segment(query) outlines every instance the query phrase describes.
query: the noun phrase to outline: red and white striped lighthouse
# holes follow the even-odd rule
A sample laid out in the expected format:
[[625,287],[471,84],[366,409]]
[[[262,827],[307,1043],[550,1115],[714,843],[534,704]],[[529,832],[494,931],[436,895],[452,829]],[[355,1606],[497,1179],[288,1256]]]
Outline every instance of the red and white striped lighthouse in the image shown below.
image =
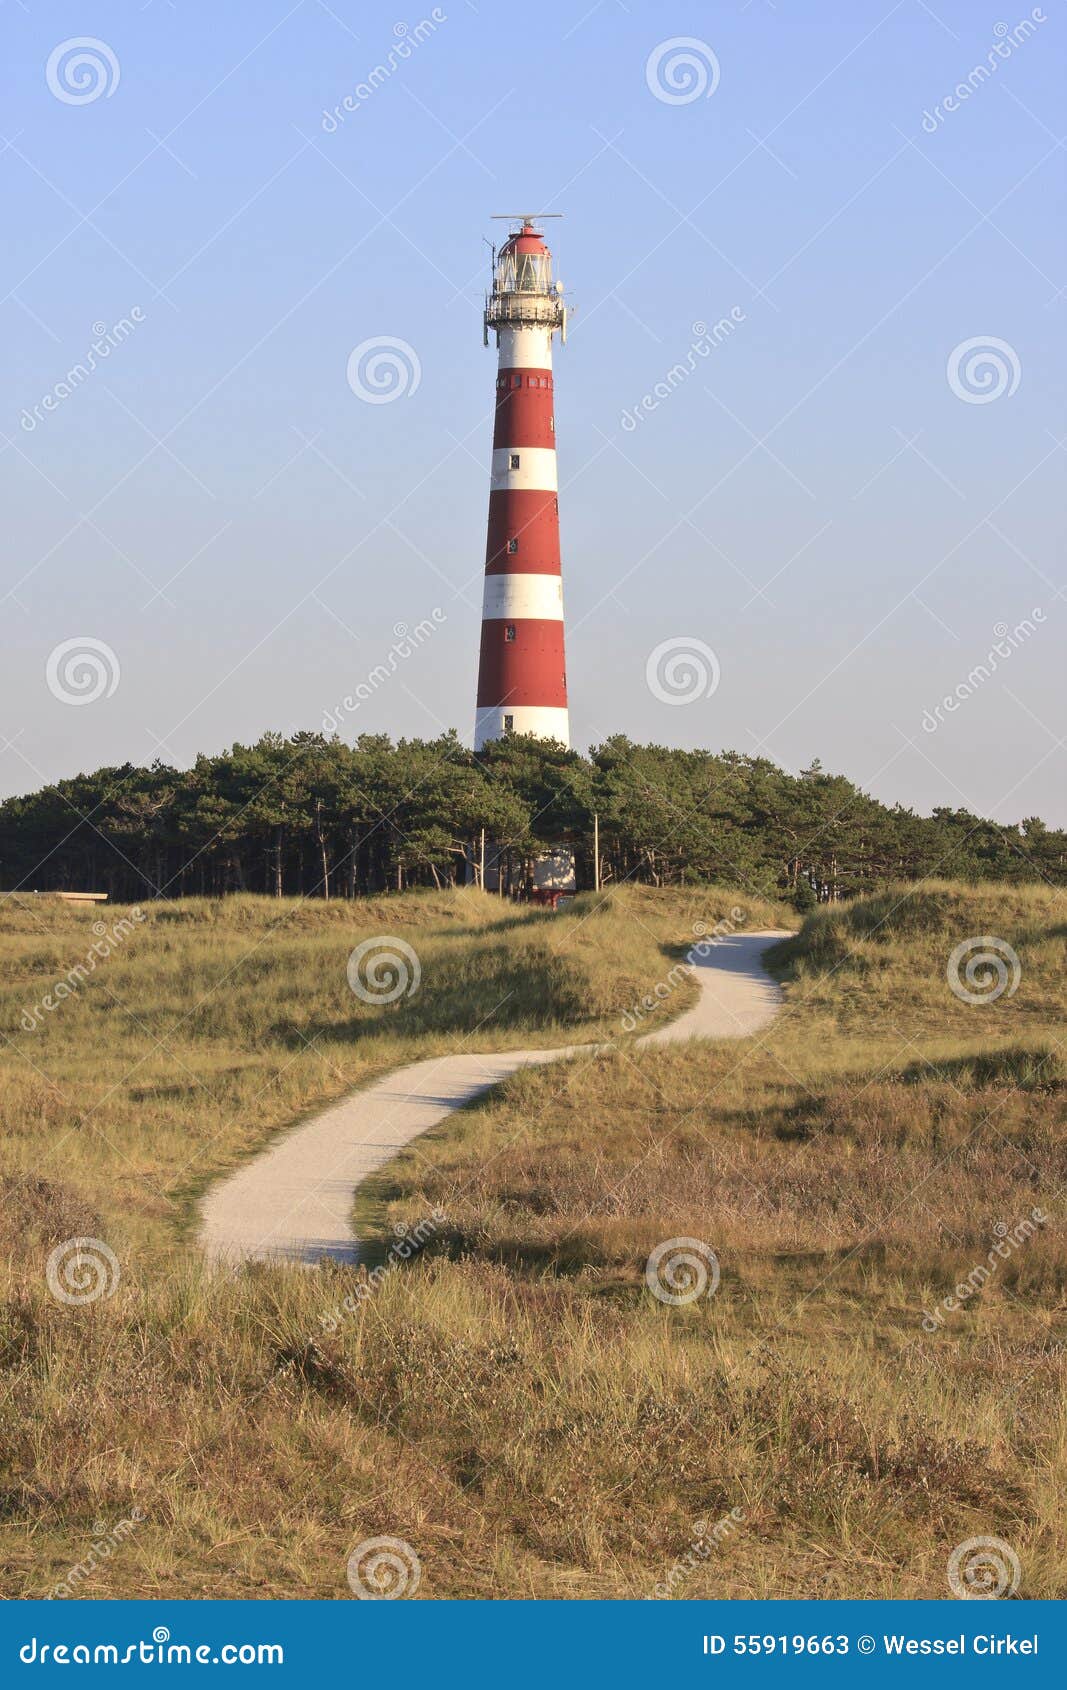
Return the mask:
[[484,342],[494,330],[499,348],[475,743],[475,749],[514,730],[569,745],[552,368],[552,338],[558,329],[565,343],[567,316],[559,285],[553,281],[551,255],[532,218],[524,215],[494,258],[492,291],[485,297]]

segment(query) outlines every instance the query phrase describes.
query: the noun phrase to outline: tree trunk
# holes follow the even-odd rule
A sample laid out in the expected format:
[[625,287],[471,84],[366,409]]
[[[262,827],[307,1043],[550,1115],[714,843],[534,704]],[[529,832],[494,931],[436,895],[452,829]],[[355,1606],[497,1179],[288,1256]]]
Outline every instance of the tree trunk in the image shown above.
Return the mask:
[[358,841],[357,836],[354,831],[350,837],[350,845],[348,863],[348,897],[354,899],[357,891],[358,857]]
[[322,883],[324,900],[329,902],[330,894],[329,873],[326,837],[322,825],[322,798],[317,798],[315,802],[315,819],[316,835],[322,866]]

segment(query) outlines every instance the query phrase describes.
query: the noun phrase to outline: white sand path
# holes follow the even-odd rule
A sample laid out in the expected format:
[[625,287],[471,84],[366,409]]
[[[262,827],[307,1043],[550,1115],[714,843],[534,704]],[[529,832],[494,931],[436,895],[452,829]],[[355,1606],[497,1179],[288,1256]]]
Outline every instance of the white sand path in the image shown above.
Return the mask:
[[[409,1064],[349,1096],[277,1139],[260,1154],[212,1187],[201,1203],[200,1244],[212,1263],[233,1263],[249,1259],[282,1260],[310,1266],[324,1257],[353,1263],[360,1251],[350,1223],[356,1190],[363,1181],[390,1161],[405,1145],[525,1065],[539,1064],[597,1049],[586,1045],[540,1050],[445,1054]],[[743,1038],[762,1029],[780,1008],[781,992],[761,964],[762,953],[787,932],[763,929],[716,939],[693,965],[701,996],[690,1010],[636,1042],[652,1044],[699,1038]]]

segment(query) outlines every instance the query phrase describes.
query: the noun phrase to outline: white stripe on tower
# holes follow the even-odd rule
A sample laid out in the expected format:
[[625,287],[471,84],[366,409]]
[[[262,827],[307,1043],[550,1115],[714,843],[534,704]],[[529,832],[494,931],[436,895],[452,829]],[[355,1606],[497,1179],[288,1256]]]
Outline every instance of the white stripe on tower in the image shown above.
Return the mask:
[[550,369],[552,360],[551,349],[552,328],[540,325],[517,327],[502,327],[498,329],[498,368]]
[[562,579],[560,575],[527,573],[490,575],[486,577],[483,598],[483,619],[503,619],[511,623],[526,619],[563,621]]
[[[554,448],[533,447],[514,442],[492,451],[491,491],[534,490],[556,492],[558,484],[556,452]],[[516,457],[519,461],[517,466],[513,461]]]

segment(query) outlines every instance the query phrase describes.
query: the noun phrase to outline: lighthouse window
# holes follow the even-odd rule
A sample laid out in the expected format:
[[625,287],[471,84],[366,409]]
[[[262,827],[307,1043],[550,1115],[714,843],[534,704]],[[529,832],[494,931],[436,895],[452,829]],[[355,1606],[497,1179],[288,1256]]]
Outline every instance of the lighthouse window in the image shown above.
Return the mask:
[[514,643],[516,636],[516,627],[512,624],[505,624],[505,643]]
[[510,455],[510,467],[513,471],[519,469],[520,465],[520,454],[514,453]]
[[512,386],[516,389],[521,388],[522,384],[522,378],[521,374],[517,374],[512,377]]
[[505,732],[509,732],[513,730],[514,726],[514,716],[510,714],[505,714],[503,718],[503,727]]
[[550,431],[554,433],[554,416],[550,415],[549,422]]
[[518,550],[518,538],[510,538],[507,542],[507,554],[515,554]]

